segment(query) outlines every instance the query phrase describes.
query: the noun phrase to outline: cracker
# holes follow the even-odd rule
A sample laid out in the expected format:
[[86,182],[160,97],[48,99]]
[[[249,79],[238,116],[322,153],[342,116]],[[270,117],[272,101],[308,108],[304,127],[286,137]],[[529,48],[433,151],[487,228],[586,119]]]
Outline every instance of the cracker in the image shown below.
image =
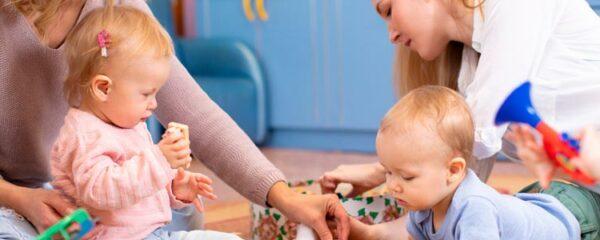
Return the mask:
[[[181,132],[184,136],[185,140],[188,140],[186,141],[190,142],[189,135],[189,128],[187,125],[175,122],[170,122],[168,125],[168,130],[175,129],[177,129],[181,131]],[[191,162],[188,162],[185,167],[186,169],[190,167]]]

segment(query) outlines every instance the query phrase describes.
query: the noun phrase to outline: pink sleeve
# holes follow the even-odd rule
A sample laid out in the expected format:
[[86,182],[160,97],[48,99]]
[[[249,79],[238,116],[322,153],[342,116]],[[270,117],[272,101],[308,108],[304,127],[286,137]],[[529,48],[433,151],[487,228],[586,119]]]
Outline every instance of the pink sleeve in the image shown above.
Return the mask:
[[75,187],[80,198],[85,204],[98,209],[112,209],[130,206],[149,196],[153,195],[167,187],[170,183],[173,177],[173,173],[167,163],[156,158],[151,149],[142,150],[138,155],[132,156],[121,164],[118,164],[114,161],[119,158],[119,153],[103,146],[103,144],[97,142],[91,146],[87,146],[85,153],[74,161],[72,168]]

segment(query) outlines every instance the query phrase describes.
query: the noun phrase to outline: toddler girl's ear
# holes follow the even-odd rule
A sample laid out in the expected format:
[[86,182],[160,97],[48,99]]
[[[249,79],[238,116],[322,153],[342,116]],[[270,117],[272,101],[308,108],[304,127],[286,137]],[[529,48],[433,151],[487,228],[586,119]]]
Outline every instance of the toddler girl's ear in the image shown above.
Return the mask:
[[448,166],[448,182],[450,183],[458,181],[460,181],[466,170],[466,161],[464,158],[460,157],[456,157],[449,161]]
[[97,75],[92,78],[91,85],[92,94],[94,98],[98,100],[103,102],[107,100],[112,85],[112,81],[108,76],[104,75]]

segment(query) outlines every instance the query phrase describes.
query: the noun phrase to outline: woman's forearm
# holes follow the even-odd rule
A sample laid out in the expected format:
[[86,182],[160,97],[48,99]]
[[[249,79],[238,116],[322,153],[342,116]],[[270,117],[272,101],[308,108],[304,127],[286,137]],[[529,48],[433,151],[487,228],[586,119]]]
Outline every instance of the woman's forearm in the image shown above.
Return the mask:
[[230,117],[206,95],[177,59],[172,58],[170,78],[157,95],[158,107],[155,112],[158,119],[165,125],[173,121],[189,125],[190,146],[194,156],[199,159],[225,182],[245,197],[255,203],[265,204],[267,194],[274,184],[279,181],[285,181],[284,175],[265,157],[251,140]]

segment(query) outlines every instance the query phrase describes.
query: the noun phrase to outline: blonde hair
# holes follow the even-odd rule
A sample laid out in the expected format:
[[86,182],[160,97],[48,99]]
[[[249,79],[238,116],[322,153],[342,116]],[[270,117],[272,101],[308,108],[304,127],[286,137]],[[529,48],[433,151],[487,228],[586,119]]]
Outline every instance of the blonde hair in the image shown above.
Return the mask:
[[442,54],[437,58],[431,61],[427,61],[421,58],[419,54],[403,46],[396,46],[394,77],[396,91],[399,96],[403,96],[412,90],[425,85],[438,85],[447,87],[457,91],[458,85],[457,81],[461,65],[462,53],[464,44],[456,42],[450,42]]
[[[37,14],[37,16],[33,22],[34,28],[37,32],[43,42],[46,42],[48,39],[48,34],[47,29],[49,24],[53,21],[56,16],[59,16],[59,9],[61,5],[66,1],[64,0],[12,0],[7,3],[12,3],[15,7],[18,10],[24,15],[29,17],[34,14]],[[112,7],[114,3],[114,0],[106,0],[106,7]]]
[[388,111],[380,125],[379,134],[400,134],[409,132],[416,128],[422,127],[430,129],[433,133],[437,133],[439,137],[451,150],[452,157],[463,157],[466,161],[468,166],[473,165],[472,156],[472,151],[474,143],[474,124],[469,111],[469,107],[464,100],[464,98],[455,91],[446,87],[438,86],[424,86],[415,89],[409,92]]
[[[65,53],[69,69],[64,88],[65,95],[71,106],[77,106],[83,94],[90,90],[91,81],[93,76],[101,74],[116,57],[123,58],[130,58],[143,56],[161,58],[173,55],[172,44],[169,35],[153,17],[135,8],[126,6],[116,6],[97,9],[92,11],[74,28],[65,41]],[[108,57],[101,56],[101,50],[97,38],[99,33],[104,30],[108,33],[110,41],[108,45]]]
[[[450,88],[454,90],[458,90],[458,77],[461,66],[462,54],[464,47],[463,43],[454,41],[450,41],[441,55],[431,61],[427,61],[420,57],[418,53],[410,50],[409,48],[399,45],[395,48],[394,79],[396,92],[399,96],[403,96],[412,90],[424,85],[440,85]],[[474,5],[469,5],[468,0],[461,0],[464,6],[472,10],[478,9],[483,17],[482,5],[484,1],[482,0],[478,3]]]

